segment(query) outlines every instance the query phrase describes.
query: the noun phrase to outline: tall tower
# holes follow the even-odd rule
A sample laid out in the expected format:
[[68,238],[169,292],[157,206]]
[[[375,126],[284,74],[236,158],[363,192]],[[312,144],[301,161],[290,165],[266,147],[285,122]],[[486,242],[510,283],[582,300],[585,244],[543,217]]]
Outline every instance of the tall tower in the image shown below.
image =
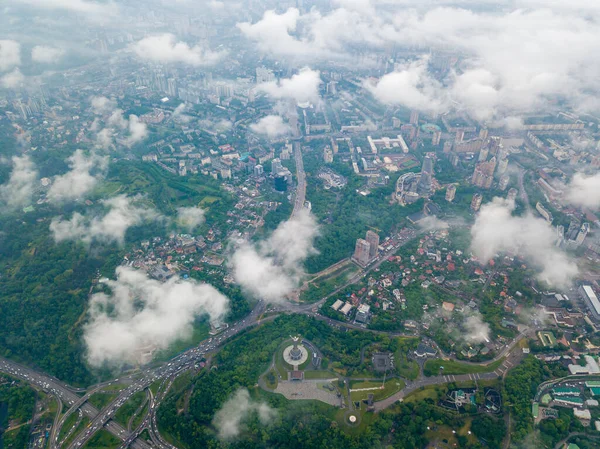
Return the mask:
[[373,231],[369,230],[366,234],[366,240],[369,244],[369,259],[372,259],[376,257],[378,252],[379,240],[379,235]]
[[363,239],[357,239],[354,253],[353,258],[359,265],[364,266],[368,265],[370,258],[369,256],[370,252],[370,243]]
[[433,165],[433,161],[432,156],[426,155],[424,159],[420,178],[417,190],[420,195],[425,196],[431,194],[432,183]]
[[454,200],[456,192],[456,187],[453,183],[452,185],[448,186],[445,196],[446,201],[451,202]]
[[462,143],[464,139],[464,134],[465,134],[464,130],[460,129],[456,131],[455,142],[456,143]]
[[483,198],[481,194],[477,193],[475,195],[474,193],[471,203],[471,209],[476,212],[479,211],[482,201]]
[[410,124],[415,125],[415,126],[418,125],[419,117],[419,112],[414,110],[412,110],[410,116]]
[[441,135],[442,135],[441,131],[435,131],[432,137],[432,145],[434,146],[438,146],[440,143],[441,139]]

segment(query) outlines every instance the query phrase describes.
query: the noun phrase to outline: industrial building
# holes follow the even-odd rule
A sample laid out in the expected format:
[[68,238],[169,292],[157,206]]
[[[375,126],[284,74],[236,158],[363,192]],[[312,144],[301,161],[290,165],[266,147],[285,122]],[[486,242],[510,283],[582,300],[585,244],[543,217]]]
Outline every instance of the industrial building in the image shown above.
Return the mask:
[[596,320],[600,320],[600,302],[591,286],[587,285],[582,285],[579,289],[579,293],[584,300],[591,314]]

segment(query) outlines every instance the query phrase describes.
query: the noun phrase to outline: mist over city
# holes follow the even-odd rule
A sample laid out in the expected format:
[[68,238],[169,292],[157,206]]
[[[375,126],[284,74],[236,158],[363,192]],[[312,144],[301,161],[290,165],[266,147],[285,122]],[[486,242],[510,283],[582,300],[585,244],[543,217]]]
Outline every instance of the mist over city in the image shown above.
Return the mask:
[[5,0],[0,3],[0,449],[373,448],[547,448],[588,449],[600,447],[600,3],[584,0]]

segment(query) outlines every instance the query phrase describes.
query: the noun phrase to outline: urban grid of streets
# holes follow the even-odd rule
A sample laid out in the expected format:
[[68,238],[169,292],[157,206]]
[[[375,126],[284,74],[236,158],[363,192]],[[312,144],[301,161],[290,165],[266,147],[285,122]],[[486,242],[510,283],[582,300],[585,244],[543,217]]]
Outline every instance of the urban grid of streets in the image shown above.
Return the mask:
[[[61,430],[68,416],[79,411],[91,420],[89,425],[73,439],[66,449],[79,449],[98,431],[103,428],[121,440],[120,448],[151,449],[177,449],[159,435],[156,419],[156,411],[175,378],[184,371],[194,368],[206,354],[215,353],[226,341],[240,332],[263,321],[275,319],[277,313],[262,319],[266,306],[265,302],[260,299],[250,314],[246,317],[230,326],[215,338],[203,341],[199,345],[184,352],[158,367],[148,367],[132,375],[125,376],[89,387],[83,396],[77,394],[85,391],[68,385],[48,375],[0,357],[0,371],[21,379],[56,397],[60,404],[50,436],[50,449],[62,449],[62,441],[58,441]],[[520,333],[494,360],[485,363],[490,363],[505,357],[503,365],[494,372],[482,374],[455,376],[450,375],[422,378],[407,383],[406,388],[384,400],[375,403],[375,409],[379,411],[402,399],[405,395],[423,386],[441,384],[456,381],[494,378],[504,375],[519,356],[517,342],[534,329]],[[275,311],[281,313],[297,313],[306,314],[334,326],[341,326],[371,332],[363,327],[333,320],[319,315],[317,310],[328,298],[361,279],[419,234],[414,233],[412,238],[407,238],[394,248],[384,253],[376,263],[365,269],[360,271],[341,287],[316,303],[302,305],[290,303],[278,305]],[[117,411],[135,394],[145,390],[149,396],[149,405],[146,415],[137,428],[130,431],[124,428],[113,419]],[[293,215],[303,208],[305,203],[306,183],[300,142],[296,141],[294,147],[298,185],[295,197]],[[116,383],[128,384],[113,401],[100,411],[87,401],[90,396],[103,388]],[[151,384],[163,381],[155,397],[149,389]],[[149,432],[152,443],[138,438],[145,428]],[[59,419],[63,404],[70,406],[64,415]]]

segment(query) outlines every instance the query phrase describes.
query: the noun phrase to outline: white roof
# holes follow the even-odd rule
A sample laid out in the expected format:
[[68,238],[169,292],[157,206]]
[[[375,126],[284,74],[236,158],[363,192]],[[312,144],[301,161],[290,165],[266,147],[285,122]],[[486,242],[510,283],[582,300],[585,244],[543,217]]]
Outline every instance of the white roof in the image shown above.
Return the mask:
[[331,307],[335,310],[337,311],[342,305],[344,303],[339,299],[335,301]]
[[347,302],[346,302],[344,306],[342,307],[340,311],[345,314],[350,313],[348,312],[352,309],[353,305]]
[[588,297],[588,298],[595,309],[596,313],[600,314],[600,302],[597,297],[592,288],[588,285],[581,286]]

